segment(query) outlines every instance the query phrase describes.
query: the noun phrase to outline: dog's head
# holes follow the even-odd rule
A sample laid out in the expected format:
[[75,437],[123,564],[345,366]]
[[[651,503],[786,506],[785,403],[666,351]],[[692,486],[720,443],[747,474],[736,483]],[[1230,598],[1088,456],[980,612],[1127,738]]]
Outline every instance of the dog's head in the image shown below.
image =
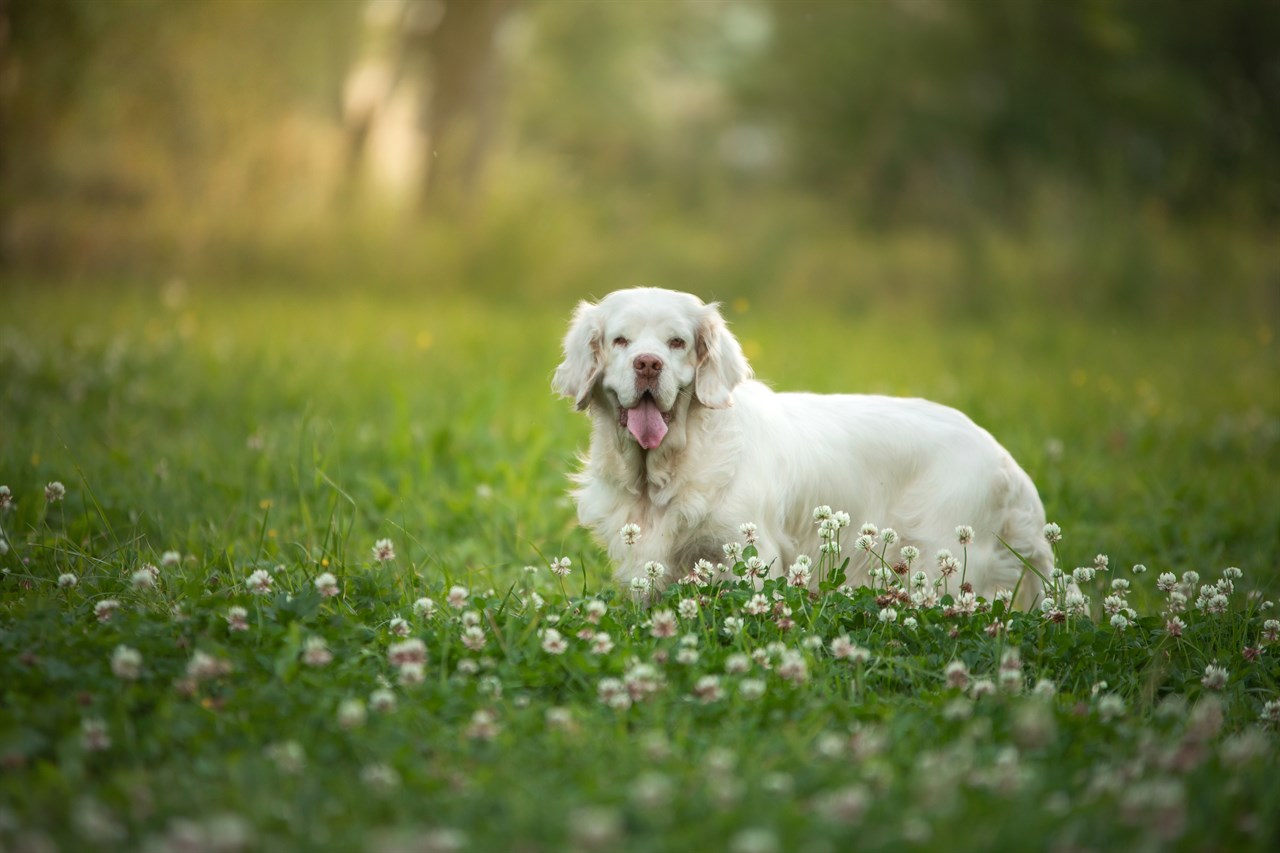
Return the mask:
[[645,450],[660,446],[683,393],[710,409],[731,406],[733,388],[752,374],[736,338],[729,332],[716,304],[705,304],[690,294],[655,288],[637,288],[612,292],[598,303],[580,302],[564,341],[564,359],[555,372],[551,387],[560,395],[574,399],[579,410],[595,404],[616,417],[620,429],[626,429]]

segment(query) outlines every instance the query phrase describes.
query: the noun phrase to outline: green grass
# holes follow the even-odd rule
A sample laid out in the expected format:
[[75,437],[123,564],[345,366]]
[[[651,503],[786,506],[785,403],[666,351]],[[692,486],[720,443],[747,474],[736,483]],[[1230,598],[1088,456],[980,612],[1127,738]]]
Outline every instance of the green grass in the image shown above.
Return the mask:
[[[564,484],[588,425],[547,387],[571,304],[488,304],[352,294],[318,299],[273,288],[162,294],[159,289],[7,285],[0,327],[0,478],[16,499],[0,520],[10,547],[0,559],[0,844],[132,849],[176,843],[185,832],[224,849],[509,849],[689,849],[998,848],[1153,844],[1269,849],[1280,834],[1275,733],[1255,728],[1265,702],[1280,698],[1274,646],[1249,663],[1241,649],[1262,644],[1261,600],[1275,596],[1280,548],[1280,353],[1266,320],[1238,326],[999,315],[987,321],[878,312],[834,314],[814,306],[730,305],[729,316],[759,374],[776,387],[923,395],[963,408],[1008,446],[1036,480],[1051,518],[1065,529],[1060,558],[1067,571],[1105,552],[1143,617],[1126,632],[1079,618],[1058,626],[1024,614],[990,637],[991,612],[948,618],[939,607],[914,613],[916,628],[881,623],[870,591],[810,600],[780,589],[797,625],[787,633],[762,616],[731,637],[721,630],[751,594],[730,586],[714,592],[672,638],[651,637],[647,612],[614,591],[603,552],[577,524]],[[1225,617],[1189,612],[1183,638],[1167,636],[1156,574],[1194,570],[1209,584],[1229,565],[1244,569]],[[973,699],[943,681],[947,662],[963,659],[975,679],[996,677],[1005,650],[1017,646],[1022,659],[1021,689]],[[598,684],[653,660],[666,688],[622,712],[599,702]],[[386,657],[397,615],[429,650],[423,684],[402,687]],[[747,674],[725,673],[728,657],[779,643],[804,659],[809,679],[798,686],[780,677],[781,651]],[[478,653],[462,646],[460,612],[443,603],[449,586],[468,586],[488,644]],[[366,700],[386,682],[399,706],[346,729],[337,720],[343,699]],[[171,550],[183,555],[152,591],[131,588],[131,574]],[[197,649],[231,663],[232,672],[192,684],[186,670]],[[137,681],[114,677],[109,660],[122,643],[143,657]],[[844,633],[872,653],[861,667],[830,655],[830,642]],[[112,746],[91,751],[81,733],[83,719],[102,720]],[[703,676],[720,676],[724,699],[704,704],[689,697]],[[301,661],[307,638],[322,637],[334,659],[318,668]],[[576,633],[587,628],[610,633],[616,649],[594,656]],[[570,650],[550,656],[538,640],[555,616]],[[1225,690],[1209,691],[1199,680],[1214,659],[1231,672]],[[274,571],[272,595],[252,596],[244,582],[258,568]],[[342,594],[321,599],[311,581],[325,570],[337,575]],[[583,597],[610,602],[599,627],[584,622]],[[496,715],[494,739],[471,736],[477,710]],[[96,621],[93,606],[106,597],[124,604],[107,623]],[[396,559],[378,564],[370,549],[382,537],[395,542]],[[696,636],[697,662],[675,662],[684,634]],[[248,631],[228,631],[229,607],[247,608]],[[68,487],[65,500],[46,505],[42,489],[56,479]],[[545,565],[562,554],[574,561],[563,583]],[[738,694],[747,678],[767,685],[754,702]],[[413,612],[423,595],[440,606],[431,618]],[[674,608],[689,590],[673,587],[659,608]],[[567,709],[565,727],[547,725],[550,707]],[[1040,678],[1056,684],[1055,697],[1031,694]],[[305,769],[291,767],[288,742],[305,754]]]

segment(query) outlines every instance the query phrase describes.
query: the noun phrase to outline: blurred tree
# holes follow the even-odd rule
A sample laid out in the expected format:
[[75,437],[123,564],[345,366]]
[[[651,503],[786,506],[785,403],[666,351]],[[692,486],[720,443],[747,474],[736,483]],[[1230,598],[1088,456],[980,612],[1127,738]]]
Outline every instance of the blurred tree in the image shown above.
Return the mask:
[[860,205],[868,219],[882,222],[970,205],[1017,214],[1028,193],[1047,179],[1159,201],[1185,213],[1206,213],[1236,203],[1280,215],[1280,2],[1252,0],[1170,4],[1161,0],[897,0],[839,3],[822,0],[772,0],[772,59],[742,81],[743,103],[782,120],[790,133],[798,177]]

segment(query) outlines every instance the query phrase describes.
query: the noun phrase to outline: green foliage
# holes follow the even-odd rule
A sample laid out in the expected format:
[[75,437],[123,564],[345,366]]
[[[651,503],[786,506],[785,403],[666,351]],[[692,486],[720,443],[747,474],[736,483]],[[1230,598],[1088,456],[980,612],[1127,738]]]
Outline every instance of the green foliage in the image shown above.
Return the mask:
[[[0,569],[0,841],[19,850],[50,838],[63,847],[270,849],[497,849],[794,849],[808,847],[1014,849],[1033,837],[1047,844],[1107,847],[1155,843],[1265,850],[1279,830],[1274,729],[1259,727],[1280,686],[1262,601],[1273,596],[1280,524],[1270,473],[1280,464],[1280,364],[1267,326],[1084,326],[1040,320],[997,328],[960,322],[934,326],[879,311],[842,314],[826,306],[725,307],[757,371],[780,388],[922,394],[962,407],[1024,461],[1065,534],[1058,557],[1066,571],[1110,553],[1111,571],[1085,584],[1090,614],[1053,619],[961,599],[952,583],[935,607],[909,608],[878,590],[840,590],[842,559],[828,553],[814,565],[820,594],[765,580],[761,613],[754,584],[673,585],[642,605],[612,586],[604,553],[576,525],[564,484],[587,423],[546,388],[571,301],[541,307],[342,295],[323,300],[272,289],[170,287],[166,290],[12,287],[1,335],[0,482],[13,490]],[[1198,610],[1192,582],[1181,637],[1170,634],[1158,574],[1194,570],[1211,585],[1229,564],[1243,567],[1221,616]],[[1118,630],[1102,610],[1113,577],[1127,579],[1135,620]],[[114,658],[121,645],[138,652],[137,678]],[[1228,670],[1221,690],[1204,684],[1209,664]],[[420,673],[394,655],[413,657],[416,638],[426,659]],[[158,567],[154,589],[133,579],[146,564]],[[48,503],[43,487],[61,480],[67,496]],[[548,568],[562,554],[573,561],[564,578]],[[394,558],[374,558],[381,538],[392,540]],[[465,605],[448,603],[453,586],[467,588]],[[315,583],[329,572],[336,596]],[[94,609],[118,601],[104,622]]]

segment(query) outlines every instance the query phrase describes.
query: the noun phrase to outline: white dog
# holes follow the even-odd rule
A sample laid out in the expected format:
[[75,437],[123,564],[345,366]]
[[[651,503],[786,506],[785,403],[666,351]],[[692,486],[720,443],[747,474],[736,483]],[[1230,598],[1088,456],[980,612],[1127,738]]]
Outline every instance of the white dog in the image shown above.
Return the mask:
[[[1018,588],[1018,604],[1029,607],[1042,592],[1042,582],[999,542],[997,534],[1048,578],[1054,559],[1044,536],[1045,514],[1034,484],[1009,454],[991,435],[958,411],[929,401],[878,396],[777,393],[751,378],[752,370],[716,307],[688,294],[649,287],[614,292],[595,304],[580,302],[564,341],[564,357],[551,386],[594,419],[591,445],[575,489],[580,520],[606,542],[623,583],[643,574],[646,562],[658,561],[677,577],[689,571],[698,559],[724,562],[723,544],[740,540],[743,522],[756,524],[757,549],[774,577],[783,574],[801,554],[816,553],[819,542],[812,511],[821,504],[896,531],[900,539],[884,558],[896,563],[901,545],[913,545],[921,554],[911,569],[938,576],[934,554],[945,547],[961,557],[956,528],[968,524],[977,534],[967,549],[966,579],[979,596]],[[846,543],[850,583],[866,582],[873,558]],[[619,534],[627,523],[640,526],[640,539],[627,545]]]

